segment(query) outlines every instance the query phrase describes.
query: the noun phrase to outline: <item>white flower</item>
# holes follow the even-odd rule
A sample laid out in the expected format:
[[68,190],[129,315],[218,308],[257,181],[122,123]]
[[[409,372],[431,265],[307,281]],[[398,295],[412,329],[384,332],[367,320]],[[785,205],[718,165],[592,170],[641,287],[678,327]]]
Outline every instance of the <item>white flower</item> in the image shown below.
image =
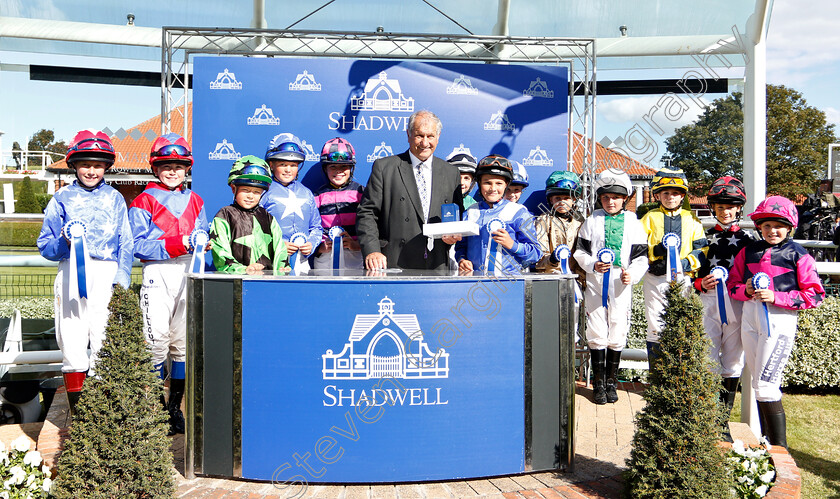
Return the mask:
[[766,484],[761,486],[755,489],[755,493],[760,497],[764,497],[766,494],[768,489]]
[[746,482],[748,478],[746,475],[741,475],[743,476],[739,476],[737,480],[741,483],[745,483]]
[[46,479],[45,477],[42,487],[43,491],[49,493],[51,487],[52,481],[48,476]]
[[732,445],[732,451],[739,455],[743,456],[745,452],[744,444],[741,440],[735,439]]
[[751,462],[747,461],[743,461],[741,464],[741,465],[745,471],[749,471]]
[[49,476],[51,475],[51,471],[49,467],[45,464],[43,466],[42,464],[41,470],[45,475]]
[[22,484],[27,475],[23,468],[18,465],[14,465],[9,471],[12,476],[9,480],[14,484]]
[[27,476],[27,477],[25,485],[27,487],[31,487],[36,479],[36,476],[33,474],[31,474]]
[[762,482],[766,483],[770,483],[773,479],[775,476],[775,471],[773,470],[769,470],[763,474],[759,477]]
[[9,456],[7,451],[3,450],[4,451],[0,451],[0,463],[7,465],[9,464],[10,460]]
[[40,453],[35,450],[26,453],[23,459],[24,464],[37,468],[41,463],[42,459]]
[[0,499],[9,499],[9,492],[7,491],[4,491],[0,492]]
[[12,448],[20,452],[26,452],[30,450],[30,441],[28,437],[22,434],[21,436],[14,440],[11,445]]

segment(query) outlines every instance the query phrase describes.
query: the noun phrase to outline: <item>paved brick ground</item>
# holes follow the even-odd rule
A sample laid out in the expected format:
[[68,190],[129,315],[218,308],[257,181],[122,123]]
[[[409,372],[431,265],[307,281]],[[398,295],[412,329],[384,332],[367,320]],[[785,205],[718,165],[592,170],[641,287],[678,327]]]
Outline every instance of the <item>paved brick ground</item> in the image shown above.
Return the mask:
[[[277,499],[287,497],[334,499],[413,499],[442,498],[543,499],[620,498],[623,485],[621,476],[630,453],[633,430],[633,417],[644,405],[641,385],[627,383],[622,386],[617,403],[598,407],[591,402],[592,390],[579,384],[576,391],[576,444],[575,471],[571,473],[545,472],[494,478],[419,484],[335,486],[311,485],[305,490],[278,490],[271,483],[201,477],[189,480],[184,477],[184,437],[180,435],[171,439],[175,467],[173,471],[177,486],[176,497],[214,499]],[[12,426],[0,427],[0,439],[8,443],[22,432],[34,440],[48,464],[54,463],[67,434],[66,427],[68,420],[65,393],[60,389],[45,423]],[[771,453],[778,472],[776,483],[767,497],[779,499],[799,499],[801,483],[799,471],[786,449],[773,447]],[[732,436],[754,445],[758,443],[746,425],[736,424],[732,426]]]

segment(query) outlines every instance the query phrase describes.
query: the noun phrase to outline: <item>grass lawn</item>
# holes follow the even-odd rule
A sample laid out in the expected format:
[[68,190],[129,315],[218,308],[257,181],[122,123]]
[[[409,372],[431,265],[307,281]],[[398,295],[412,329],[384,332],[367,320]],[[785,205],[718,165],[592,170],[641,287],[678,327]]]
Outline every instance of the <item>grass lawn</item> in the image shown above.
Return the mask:
[[[789,451],[800,469],[802,480],[802,498],[808,499],[840,498],[840,395],[836,394],[821,395],[785,393],[782,398],[787,418],[787,436]],[[736,400],[731,420],[740,422],[740,393]]]

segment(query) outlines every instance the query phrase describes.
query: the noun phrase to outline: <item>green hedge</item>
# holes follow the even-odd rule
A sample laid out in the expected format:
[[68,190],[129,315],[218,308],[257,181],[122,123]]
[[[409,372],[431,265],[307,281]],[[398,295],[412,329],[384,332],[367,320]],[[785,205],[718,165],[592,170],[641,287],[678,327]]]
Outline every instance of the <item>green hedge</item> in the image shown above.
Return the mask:
[[[797,386],[811,388],[821,388],[840,387],[840,297],[827,297],[819,308],[799,312],[797,337],[792,353],[784,371],[783,386]],[[644,300],[641,283],[634,287],[631,329],[628,338],[627,348],[646,348],[646,323],[644,315]],[[646,379],[645,371],[625,370],[624,377],[629,378]]]
[[31,319],[54,319],[54,298],[50,296],[48,297],[23,297],[0,300],[0,317],[10,317],[15,309],[20,310],[22,318]]
[[36,247],[36,242],[42,226],[42,222],[11,221],[0,222],[0,240],[4,246]]
[[36,194],[35,197],[40,207],[42,213],[46,210],[47,205],[53,196],[50,194]]
[[796,339],[794,347],[784,373],[783,386],[802,386],[810,388],[840,387],[840,298],[828,296],[818,308],[800,312]]

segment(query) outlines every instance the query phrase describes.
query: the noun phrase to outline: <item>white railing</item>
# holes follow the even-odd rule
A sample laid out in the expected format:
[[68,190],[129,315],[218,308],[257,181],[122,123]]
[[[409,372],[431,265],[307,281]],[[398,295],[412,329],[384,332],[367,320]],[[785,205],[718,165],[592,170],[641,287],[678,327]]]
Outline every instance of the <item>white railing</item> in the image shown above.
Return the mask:
[[0,167],[4,171],[12,170],[25,171],[43,171],[48,166],[56,161],[64,158],[64,154],[47,151],[35,151],[23,150],[19,151],[11,150],[0,151]]

